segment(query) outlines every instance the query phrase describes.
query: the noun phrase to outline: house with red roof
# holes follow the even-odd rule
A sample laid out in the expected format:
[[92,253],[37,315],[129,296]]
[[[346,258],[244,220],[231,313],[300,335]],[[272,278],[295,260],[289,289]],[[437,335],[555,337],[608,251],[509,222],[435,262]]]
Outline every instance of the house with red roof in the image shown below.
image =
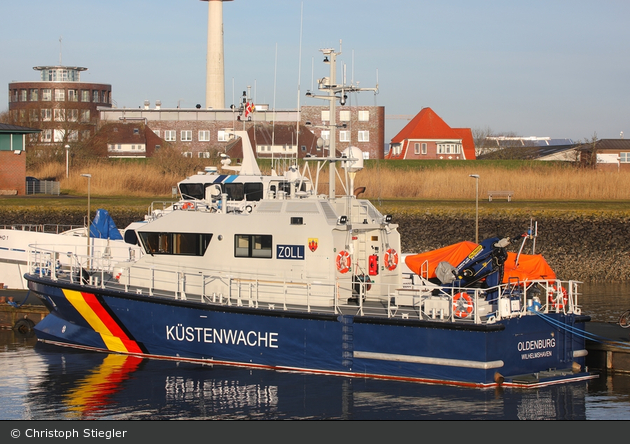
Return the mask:
[[473,135],[470,128],[452,128],[429,107],[423,109],[392,139],[389,153],[384,157],[388,159],[433,159],[456,160],[476,160]]

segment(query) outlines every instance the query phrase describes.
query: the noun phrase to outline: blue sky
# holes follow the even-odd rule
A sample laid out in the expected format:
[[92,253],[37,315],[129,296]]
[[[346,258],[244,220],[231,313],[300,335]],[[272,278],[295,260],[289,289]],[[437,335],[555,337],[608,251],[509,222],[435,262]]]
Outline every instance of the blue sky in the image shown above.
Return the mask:
[[[382,0],[236,0],[224,3],[226,106],[234,102],[250,85],[257,101],[281,109],[295,109],[299,105],[319,105],[323,102],[303,96],[319,78],[327,75],[320,48],[341,48],[340,63],[346,64],[347,78],[369,88],[379,82],[379,94],[366,92],[350,97],[352,104],[385,106],[386,115],[415,115],[424,107],[430,107],[452,127],[487,128],[496,133],[573,139],[618,138],[622,131],[630,138],[630,26],[630,3],[626,0],[571,1],[451,0],[432,1]],[[164,107],[205,105],[205,64],[207,33],[207,4],[198,0],[45,0],[31,0],[7,4],[0,33],[2,57],[0,111],[8,109],[8,84],[12,81],[39,80],[34,66],[59,64],[60,54],[64,65],[88,67],[81,80],[111,84],[117,107],[139,108],[145,100],[161,100]],[[386,142],[406,124],[406,120],[386,119]]]

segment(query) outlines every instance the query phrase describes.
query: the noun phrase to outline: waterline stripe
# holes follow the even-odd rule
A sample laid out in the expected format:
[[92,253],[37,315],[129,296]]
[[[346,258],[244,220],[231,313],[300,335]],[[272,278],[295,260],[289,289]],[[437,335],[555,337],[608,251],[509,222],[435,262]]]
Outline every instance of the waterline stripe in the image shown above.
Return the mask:
[[477,361],[463,360],[440,358],[417,356],[370,352],[354,351],[354,358],[363,359],[368,359],[392,361],[422,364],[440,365],[445,366],[481,369],[487,370],[488,369],[500,368],[504,366],[504,362],[501,360],[485,362]]

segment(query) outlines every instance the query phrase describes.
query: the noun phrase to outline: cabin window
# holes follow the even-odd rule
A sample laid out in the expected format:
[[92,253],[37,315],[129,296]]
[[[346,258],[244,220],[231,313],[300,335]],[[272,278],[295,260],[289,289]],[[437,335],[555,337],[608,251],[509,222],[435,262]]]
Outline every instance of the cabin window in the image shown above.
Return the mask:
[[271,185],[270,184],[270,189],[273,193],[275,197],[277,191],[281,191],[285,193],[285,195],[289,195],[291,190],[289,182],[284,181],[282,182],[278,182]]
[[246,235],[238,234],[234,236],[235,242],[234,256],[237,257],[266,258],[272,258],[272,235]]
[[203,256],[212,238],[212,234],[190,233],[162,233],[140,232],[139,235],[145,250],[150,254],[165,254],[195,256]]
[[263,183],[245,183],[244,185],[245,195],[245,199],[248,201],[260,201],[263,197]]
[[224,184],[224,188],[225,192],[228,196],[228,200],[240,201],[244,199],[244,190],[243,183],[228,183]]
[[630,152],[620,152],[620,154],[619,158],[621,163],[630,163]]
[[181,195],[185,198],[188,198],[200,200],[204,199],[205,195],[204,184],[198,183],[183,183],[179,185]]

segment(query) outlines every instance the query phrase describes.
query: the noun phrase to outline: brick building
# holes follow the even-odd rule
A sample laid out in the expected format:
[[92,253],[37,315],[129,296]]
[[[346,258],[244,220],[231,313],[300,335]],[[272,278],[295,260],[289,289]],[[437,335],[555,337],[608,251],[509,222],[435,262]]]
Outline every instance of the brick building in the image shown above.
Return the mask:
[[424,108],[392,139],[390,150],[386,158],[391,159],[446,159],[472,160],[476,159],[474,141],[471,128],[452,128],[430,108]]
[[159,149],[163,142],[143,121],[123,121],[105,124],[97,132],[87,143],[88,149],[91,153],[96,154],[102,157],[117,158],[142,158],[151,157]]
[[[385,138],[384,131],[385,112],[383,106],[336,106],[336,119],[337,125],[346,125],[337,129],[336,142],[337,151],[342,151],[350,146],[356,146],[370,159],[383,159],[384,153],[384,142]],[[308,122],[312,125],[314,134],[327,141],[331,130],[319,127],[330,124],[330,112],[328,107],[316,106],[302,106],[301,111],[301,121],[304,125]]]
[[580,162],[585,166],[591,166],[599,170],[606,171],[617,171],[630,169],[630,140],[622,139],[599,139],[592,142],[585,143],[575,146],[575,150],[579,153]]
[[40,80],[12,82],[9,85],[9,114],[11,123],[41,129],[40,135],[34,135],[30,142],[33,147],[72,143],[89,140],[95,133],[99,116],[97,108],[110,108],[112,103],[112,87],[108,84],[81,82],[80,73],[88,68],[61,66],[39,66],[32,69],[40,72]]
[[[297,124],[288,124],[278,123],[274,125],[262,124],[254,124],[248,123],[246,126],[248,127],[247,132],[253,149],[257,158],[273,159],[286,158],[301,158],[313,156],[321,156],[322,152],[317,146],[317,137],[305,125],[300,125],[298,132]],[[234,159],[242,159],[242,145],[239,139],[228,144],[225,149],[225,154]]]
[[26,156],[24,152],[26,148],[26,136],[36,134],[40,131],[36,129],[0,123],[0,194],[11,195],[26,195]]
[[[227,150],[231,142],[228,131],[232,129],[250,131],[252,146],[264,145],[266,151],[262,152],[262,156],[273,151],[277,153],[285,151],[302,158],[308,155],[321,155],[325,153],[316,150],[316,139],[321,136],[325,141],[329,136],[329,130],[317,127],[329,124],[328,107],[316,106],[303,106],[300,113],[296,110],[269,110],[267,106],[257,105],[252,113],[245,117],[242,111],[229,109],[222,110],[212,109],[163,109],[158,101],[152,109],[146,102],[144,108],[134,109],[100,109],[100,125],[122,121],[143,121],[157,136],[189,157],[210,157]],[[338,129],[337,140],[337,150],[342,151],[350,145],[358,146],[369,158],[383,158],[384,136],[384,107],[371,106],[357,107],[337,107],[337,123],[347,127]],[[297,126],[298,119],[300,123],[299,135],[289,129]],[[257,144],[258,137],[264,137],[264,144]],[[261,148],[256,148],[258,154]]]

